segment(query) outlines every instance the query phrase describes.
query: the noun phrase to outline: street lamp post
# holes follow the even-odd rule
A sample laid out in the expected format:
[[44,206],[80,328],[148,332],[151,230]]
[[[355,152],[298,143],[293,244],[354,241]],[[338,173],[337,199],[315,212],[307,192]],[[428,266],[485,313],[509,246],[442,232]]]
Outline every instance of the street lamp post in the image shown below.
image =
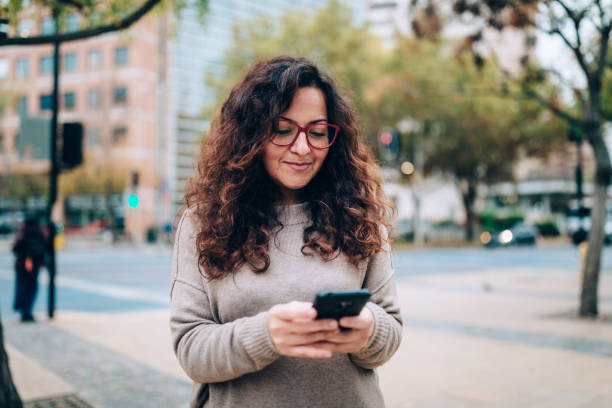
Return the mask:
[[[49,318],[53,318],[55,309],[55,286],[56,266],[55,245],[56,227],[53,218],[53,208],[57,200],[58,178],[60,167],[58,155],[58,123],[59,101],[59,82],[60,60],[60,46],[61,42],[58,40],[54,42],[53,73],[53,85],[51,101],[52,105],[52,114],[50,128],[50,185],[48,202],[47,207],[47,218],[49,233],[49,252],[47,266],[49,275],[48,298],[48,314]],[[53,19],[56,30],[58,26],[58,12],[57,8],[53,8]]]
[[582,134],[575,126],[571,126],[568,135],[569,140],[576,143],[577,161],[575,170],[576,188],[577,214],[578,214],[579,228],[573,233],[572,238],[573,243],[577,245],[585,241],[588,235],[588,233],[584,227],[584,218],[587,214],[583,205],[583,174],[582,170],[583,166],[582,145]]
[[413,230],[413,242],[419,245],[424,243],[424,232],[421,223],[421,208],[422,180],[424,168],[424,155],[422,143],[422,131],[423,127],[421,123],[406,116],[396,124],[399,131],[403,134],[413,133],[413,167],[411,172],[412,176],[411,189],[414,203]]

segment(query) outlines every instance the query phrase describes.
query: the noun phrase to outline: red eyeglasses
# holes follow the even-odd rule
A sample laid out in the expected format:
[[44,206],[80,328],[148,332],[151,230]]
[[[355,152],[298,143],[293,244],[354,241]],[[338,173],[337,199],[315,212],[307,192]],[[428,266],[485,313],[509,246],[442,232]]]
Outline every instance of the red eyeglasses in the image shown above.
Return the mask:
[[271,142],[278,146],[288,146],[294,144],[301,132],[305,133],[308,145],[312,148],[321,150],[329,148],[334,142],[340,129],[339,126],[323,122],[312,123],[304,127],[292,120],[286,119],[277,119],[272,133]]

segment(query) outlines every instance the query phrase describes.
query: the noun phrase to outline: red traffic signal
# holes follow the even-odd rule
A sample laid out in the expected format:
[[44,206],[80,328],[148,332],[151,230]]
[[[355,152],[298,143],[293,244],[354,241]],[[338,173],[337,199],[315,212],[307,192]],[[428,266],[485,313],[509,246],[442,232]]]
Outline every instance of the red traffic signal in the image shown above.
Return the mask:
[[379,138],[380,142],[384,145],[389,145],[391,144],[393,140],[393,136],[391,132],[389,131],[383,131],[379,136]]

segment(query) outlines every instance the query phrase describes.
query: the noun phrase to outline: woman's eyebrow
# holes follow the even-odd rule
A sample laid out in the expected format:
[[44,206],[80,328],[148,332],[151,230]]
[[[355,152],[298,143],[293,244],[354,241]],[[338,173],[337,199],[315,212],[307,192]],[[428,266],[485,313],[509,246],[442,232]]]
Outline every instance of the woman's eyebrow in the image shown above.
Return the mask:
[[[326,119],[315,119],[317,120],[310,121],[309,124],[312,124],[320,122],[325,122],[328,120]],[[295,122],[298,122],[290,118],[279,115],[279,118]]]

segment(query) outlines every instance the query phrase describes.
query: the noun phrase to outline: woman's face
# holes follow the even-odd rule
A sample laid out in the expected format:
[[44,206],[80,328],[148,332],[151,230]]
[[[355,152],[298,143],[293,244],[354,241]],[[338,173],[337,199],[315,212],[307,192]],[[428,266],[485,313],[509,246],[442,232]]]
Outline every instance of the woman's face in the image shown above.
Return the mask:
[[[267,140],[264,144],[263,162],[266,169],[271,178],[281,189],[284,204],[294,204],[300,202],[300,190],[306,186],[319,171],[328,153],[328,149],[314,149],[309,146],[304,132],[300,132],[294,143],[287,146],[278,146]],[[304,87],[297,90],[290,107],[280,115],[280,119],[289,119],[295,121],[302,127],[315,122],[327,121],[327,114],[324,94],[316,87]]]

